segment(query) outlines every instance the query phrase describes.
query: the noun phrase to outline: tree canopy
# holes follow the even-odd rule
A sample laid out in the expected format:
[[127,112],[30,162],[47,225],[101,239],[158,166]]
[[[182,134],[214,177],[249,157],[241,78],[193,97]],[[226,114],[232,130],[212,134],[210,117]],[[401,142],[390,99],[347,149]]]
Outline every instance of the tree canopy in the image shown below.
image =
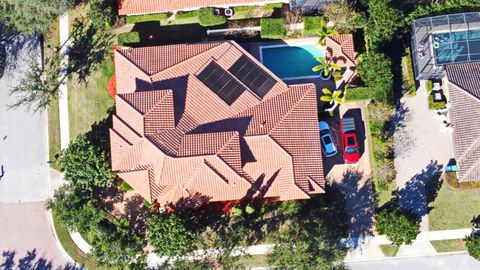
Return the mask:
[[357,29],[361,28],[365,26],[366,22],[365,14],[361,12],[355,10],[346,0],[342,0],[341,2],[334,2],[329,4],[325,7],[323,11],[325,19],[330,22],[333,22],[333,28],[342,34],[351,32]]
[[62,1],[58,0],[36,0],[32,1],[22,0],[0,0],[0,22],[10,31],[17,31],[31,34],[38,33],[47,33],[53,21],[60,15],[66,11],[68,7],[73,5],[75,1],[71,0]]
[[370,53],[362,55],[362,59],[358,67],[358,71],[361,78],[370,89],[372,93],[371,92],[371,97],[377,101],[389,104],[393,103],[393,75],[391,69],[391,60],[382,53],[376,52],[370,52]]
[[398,245],[403,244],[411,244],[416,237],[420,232],[420,220],[415,214],[405,210],[401,210],[397,204],[391,204],[378,212],[376,218],[376,227],[379,233],[383,235],[386,235],[389,240]]
[[400,27],[404,26],[405,22],[401,12],[392,6],[391,0],[369,0],[368,5],[368,9],[369,15],[366,33],[368,37],[371,47],[374,49],[381,45],[385,42],[392,40]]

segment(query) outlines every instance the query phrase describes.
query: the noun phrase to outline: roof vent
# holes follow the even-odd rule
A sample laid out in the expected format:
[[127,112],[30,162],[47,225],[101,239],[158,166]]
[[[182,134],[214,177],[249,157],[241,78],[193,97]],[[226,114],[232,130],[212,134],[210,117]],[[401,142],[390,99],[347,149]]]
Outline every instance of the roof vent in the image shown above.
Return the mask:
[[263,121],[260,125],[261,128],[264,128],[266,124],[266,121]]

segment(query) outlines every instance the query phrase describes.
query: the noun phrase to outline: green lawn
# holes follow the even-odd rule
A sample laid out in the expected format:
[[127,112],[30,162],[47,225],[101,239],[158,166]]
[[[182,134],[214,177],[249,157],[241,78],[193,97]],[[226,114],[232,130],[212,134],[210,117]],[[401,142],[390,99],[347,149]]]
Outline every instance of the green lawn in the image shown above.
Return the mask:
[[82,266],[89,270],[114,270],[117,268],[112,268],[100,266],[97,265],[95,261],[94,261],[78,249],[76,245],[71,238],[67,228],[58,221],[54,215],[53,217],[54,227],[59,241],[64,249],[73,260]]
[[480,189],[460,190],[453,190],[447,187],[447,186],[444,182],[435,200],[429,205],[434,208],[429,213],[430,230],[441,230],[465,228],[471,227],[471,221],[473,217],[480,214]]
[[399,249],[399,246],[395,245],[381,245],[379,246],[383,254],[387,257],[392,257],[396,256],[397,253]]
[[106,88],[107,84],[113,73],[113,61],[111,58],[107,58],[100,66],[98,70],[94,71],[87,79],[88,84],[78,83],[75,77],[68,80],[68,89],[69,113],[70,135],[71,140],[75,139],[77,135],[88,132],[91,128],[91,125],[107,117],[107,110],[112,107],[114,103]]
[[431,243],[437,252],[448,252],[459,251],[463,251],[467,250],[465,245],[463,239],[453,239],[451,240],[445,240],[431,241]]
[[266,259],[266,255],[253,255],[251,256],[246,256],[241,258],[240,261],[245,268],[247,269],[257,267],[263,267],[268,266]]

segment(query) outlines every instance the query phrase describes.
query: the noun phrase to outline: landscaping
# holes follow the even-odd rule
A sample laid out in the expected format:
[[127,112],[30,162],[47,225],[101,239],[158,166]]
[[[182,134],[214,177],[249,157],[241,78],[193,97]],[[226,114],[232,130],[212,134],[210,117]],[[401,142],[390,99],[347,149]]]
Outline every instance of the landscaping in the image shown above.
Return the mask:
[[471,227],[471,222],[472,218],[480,213],[480,189],[476,189],[454,190],[448,187],[447,183],[443,183],[435,200],[428,206],[433,208],[432,209],[429,214],[429,224],[430,230],[442,230],[466,228]]
[[379,246],[383,254],[387,257],[392,257],[396,256],[397,253],[400,247],[399,245],[381,245]]
[[467,250],[463,239],[453,239],[451,240],[446,240],[430,241],[430,242],[437,252],[441,253],[444,252],[448,252],[463,251]]
[[267,19],[263,18],[260,22],[261,28],[261,32],[260,34],[261,38],[270,39],[280,39],[284,38],[285,34],[285,30],[284,26],[283,19]]

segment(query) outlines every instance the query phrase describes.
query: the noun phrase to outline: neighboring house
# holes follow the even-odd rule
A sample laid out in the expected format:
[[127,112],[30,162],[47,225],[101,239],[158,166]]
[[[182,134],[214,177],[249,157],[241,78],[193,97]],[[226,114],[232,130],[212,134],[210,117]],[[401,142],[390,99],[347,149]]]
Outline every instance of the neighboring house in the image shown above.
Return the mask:
[[356,51],[354,45],[353,34],[341,34],[339,35],[331,36],[326,38],[326,59],[336,64],[345,69],[342,80],[338,81],[338,84],[346,84],[354,78],[357,73],[356,69],[358,53]]
[[147,0],[149,1],[141,0],[119,0],[119,15],[128,15],[126,16],[134,15],[156,13],[184,11],[195,10],[204,7],[212,7],[225,8],[237,6],[256,5],[263,5],[271,3],[288,3],[288,0],[212,0]]
[[458,168],[457,175],[458,179],[462,182],[480,181],[480,62],[472,62],[472,63],[448,65],[446,69],[450,102],[451,106],[449,110],[451,122],[453,127],[453,132],[454,152]]
[[126,16],[143,14],[173,12],[195,10],[204,7],[210,7],[227,8],[237,6],[259,6],[272,3],[290,3],[293,10],[299,9],[306,12],[321,9],[327,4],[333,2],[338,2],[341,0],[262,0],[184,0],[119,0],[119,15],[128,15]]
[[157,202],[161,205],[194,206],[209,202],[223,202],[257,198],[276,201],[304,199],[323,193],[325,184],[319,134],[316,90],[314,84],[287,85],[267,69],[234,41],[216,42],[122,49],[118,48],[114,51],[116,95],[116,113],[113,117],[113,127],[110,132],[112,164],[113,170],[139,194],[151,202]]
[[445,77],[445,66],[451,64],[466,63],[476,61],[480,61],[480,12],[472,12],[470,13],[464,13],[422,18],[414,21],[412,29],[412,56],[416,80],[439,79]]

